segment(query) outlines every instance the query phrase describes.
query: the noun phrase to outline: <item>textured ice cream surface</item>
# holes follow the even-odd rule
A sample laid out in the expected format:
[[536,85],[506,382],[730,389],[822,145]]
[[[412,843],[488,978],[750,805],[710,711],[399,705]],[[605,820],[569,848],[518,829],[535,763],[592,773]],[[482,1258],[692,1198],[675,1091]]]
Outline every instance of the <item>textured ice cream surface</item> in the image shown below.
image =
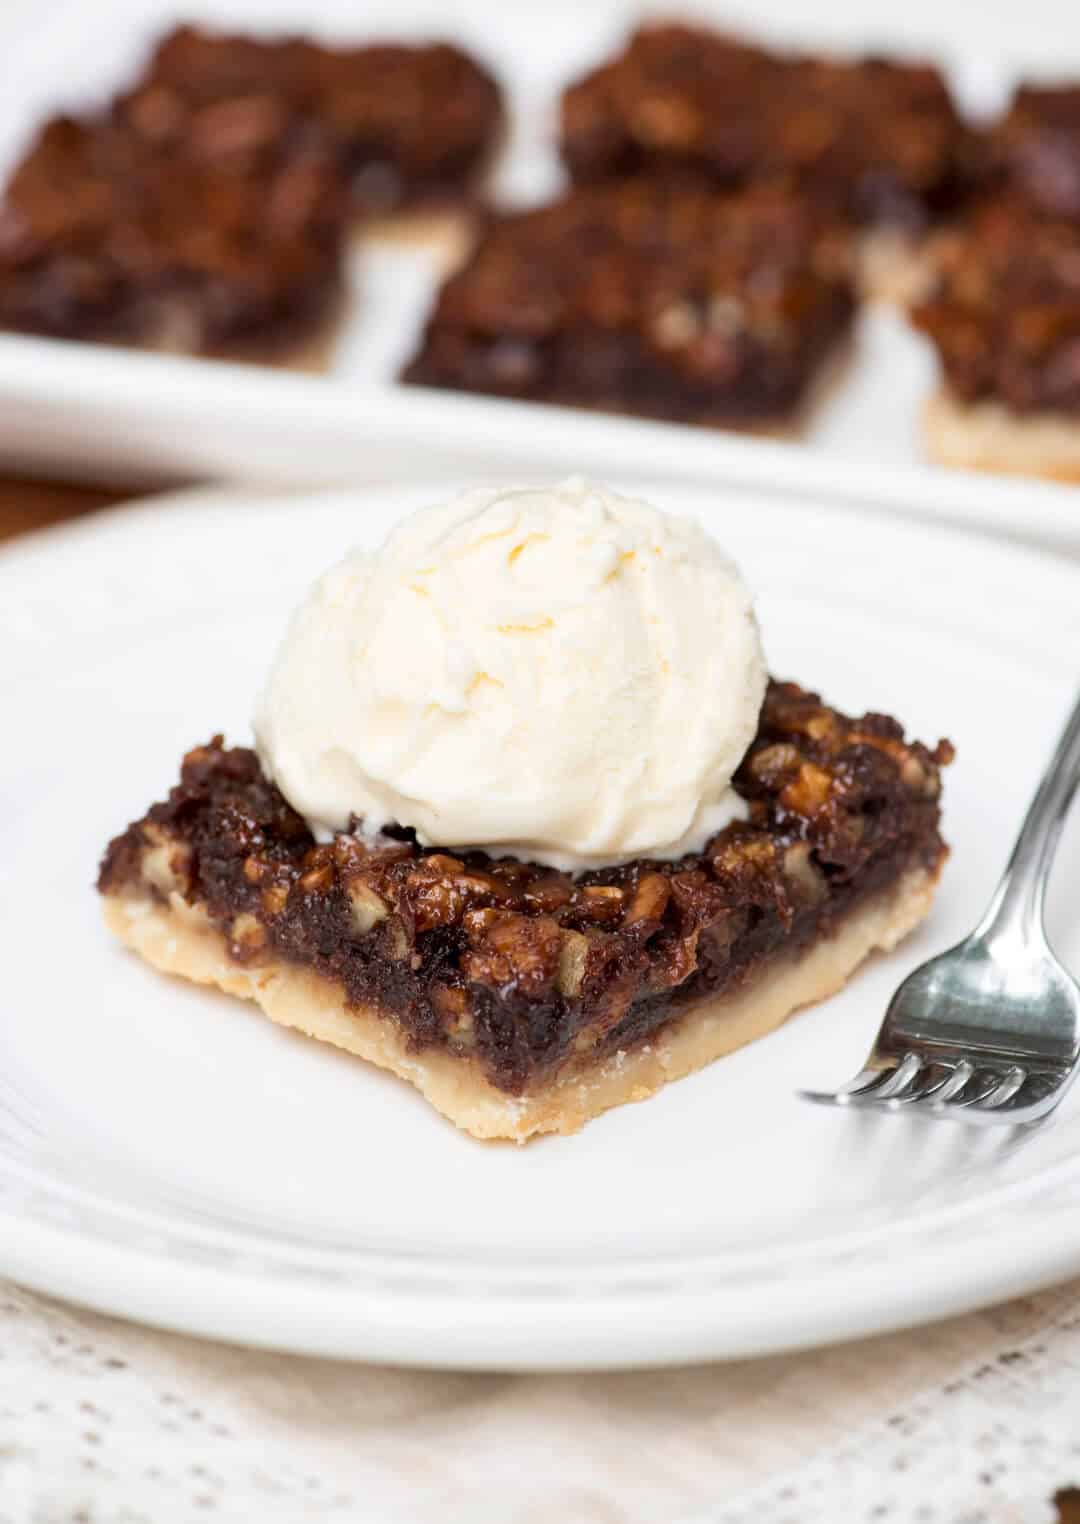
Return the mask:
[[344,830],[353,816],[372,834],[391,822],[413,827],[421,844],[483,849],[577,870],[646,856],[675,857],[695,849],[742,811],[730,781],[755,732],[767,674],[749,592],[734,564],[695,521],[667,515],[646,503],[576,479],[551,487],[474,490],[403,520],[375,553],[355,552],[319,579],[294,616],[256,711],[255,730],[261,765],[319,834]]

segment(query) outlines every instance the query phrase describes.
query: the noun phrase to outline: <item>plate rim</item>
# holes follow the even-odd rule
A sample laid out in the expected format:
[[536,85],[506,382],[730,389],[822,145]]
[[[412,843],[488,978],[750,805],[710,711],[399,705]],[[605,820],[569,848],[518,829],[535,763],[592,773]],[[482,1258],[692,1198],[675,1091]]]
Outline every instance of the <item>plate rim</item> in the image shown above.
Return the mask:
[[[3,1273],[23,1285],[112,1315],[195,1336],[298,1354],[427,1368],[491,1371],[618,1370],[760,1357],[914,1328],[1049,1286],[1075,1272],[1080,1255],[1080,1184],[1071,1172],[1065,1197],[1043,1192],[1027,1198],[1039,1211],[1025,1215],[1026,1257],[989,1256],[987,1235],[924,1243],[922,1254],[904,1259],[904,1281],[899,1285],[877,1258],[852,1256],[840,1273],[820,1275],[809,1284],[798,1274],[740,1286],[737,1298],[721,1282],[689,1289],[662,1280],[637,1295],[567,1293],[562,1283],[530,1301],[491,1297],[487,1286],[446,1299],[445,1286],[420,1291],[406,1268],[366,1286],[307,1274],[289,1280],[235,1272],[222,1265],[195,1260],[163,1261],[149,1243],[128,1247],[77,1237],[78,1256],[63,1226],[10,1212],[0,1176],[0,1220],[14,1230],[4,1248]],[[1004,1249],[1014,1242],[1014,1233],[1001,1229],[993,1240]]]

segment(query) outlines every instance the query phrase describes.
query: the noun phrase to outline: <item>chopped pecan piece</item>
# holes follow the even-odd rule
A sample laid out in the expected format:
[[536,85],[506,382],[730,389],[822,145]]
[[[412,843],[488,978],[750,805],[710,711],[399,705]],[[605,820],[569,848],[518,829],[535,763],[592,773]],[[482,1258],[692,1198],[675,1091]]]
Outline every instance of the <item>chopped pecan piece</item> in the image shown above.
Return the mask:
[[671,896],[671,886],[668,876],[659,872],[652,872],[641,875],[625,912],[623,923],[626,927],[642,927],[645,922],[656,927],[661,923]]
[[261,896],[261,903],[264,910],[270,916],[280,915],[285,909],[288,901],[289,891],[288,886],[284,884],[276,884],[265,889]]
[[334,873],[333,868],[329,863],[321,862],[311,867],[301,875],[298,881],[298,886],[301,892],[308,895],[318,895],[324,893],[332,884],[334,880]]
[[162,894],[167,895],[173,891],[186,896],[191,885],[192,850],[189,844],[170,834],[155,821],[147,821],[142,828],[142,837],[148,845],[142,855],[141,870],[144,878]]
[[491,898],[491,881],[484,875],[466,871],[460,859],[441,854],[433,854],[423,858],[405,879],[404,891],[412,910],[417,933],[457,924],[470,906],[477,905]]
[[770,836],[742,832],[721,843],[711,860],[712,873],[723,895],[725,910],[734,905],[773,909],[784,924],[790,924],[793,911],[784,875],[780,850],[776,841]]
[[813,863],[811,846],[805,842],[796,842],[787,848],[783,855],[783,868],[788,890],[796,901],[803,904],[816,904],[824,900],[829,890],[823,872]]
[[467,993],[462,987],[436,983],[431,988],[431,1002],[439,1016],[445,1031],[460,1046],[471,1046],[474,1029],[474,1019]]
[[241,963],[248,962],[266,947],[268,942],[267,931],[255,915],[245,912],[235,918],[229,929],[229,947],[230,955]]
[[590,943],[587,936],[579,932],[565,931],[562,936],[559,951],[556,980],[559,992],[567,998],[575,998],[580,994],[584,980],[589,954]]
[[575,916],[586,925],[613,926],[623,919],[625,897],[623,889],[617,885],[591,885],[575,887],[571,902],[571,909]]
[[391,962],[399,963],[411,957],[411,944],[408,932],[401,918],[395,915],[388,918],[383,924],[382,949]]
[[365,936],[389,914],[389,908],[386,901],[365,880],[358,878],[348,883],[346,890],[352,910],[352,923],[354,932],[359,936]]
[[512,986],[523,995],[534,998],[548,993],[559,975],[563,934],[555,919],[546,916],[532,917],[505,911],[487,910],[469,913],[466,918],[470,949],[462,955],[462,969],[467,979],[497,989]]

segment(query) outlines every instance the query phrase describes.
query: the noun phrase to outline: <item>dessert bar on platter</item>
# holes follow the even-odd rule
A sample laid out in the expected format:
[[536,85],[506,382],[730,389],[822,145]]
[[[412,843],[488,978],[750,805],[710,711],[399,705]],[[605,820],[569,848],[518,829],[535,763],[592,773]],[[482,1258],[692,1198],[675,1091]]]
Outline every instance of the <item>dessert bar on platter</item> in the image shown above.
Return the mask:
[[210,355],[316,363],[331,334],[345,288],[344,249],[349,230],[389,211],[464,204],[492,154],[503,123],[500,94],[491,76],[463,51],[448,45],[327,48],[299,38],[262,40],[179,27],[160,41],[137,80],[99,111],[47,120],[15,169],[0,207],[0,328]]
[[751,429],[785,429],[796,423],[849,350],[855,307],[850,237],[838,218],[778,186],[763,184],[723,193],[661,179],[636,178],[574,189],[553,205],[493,219],[466,265],[445,283],[405,379],[414,383],[699,423]]

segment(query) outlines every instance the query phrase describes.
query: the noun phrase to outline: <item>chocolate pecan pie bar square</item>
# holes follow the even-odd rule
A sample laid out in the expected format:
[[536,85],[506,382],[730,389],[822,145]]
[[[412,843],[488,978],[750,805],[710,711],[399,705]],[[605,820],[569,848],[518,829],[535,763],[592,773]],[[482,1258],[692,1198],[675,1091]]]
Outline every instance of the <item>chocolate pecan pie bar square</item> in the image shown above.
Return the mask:
[[495,218],[468,262],[442,286],[419,351],[403,375],[407,382],[698,423],[769,430],[794,426],[832,364],[843,354],[855,311],[846,230],[802,199],[774,186],[761,186],[733,195],[641,179],[610,186],[579,188],[544,208]]
[[936,242],[936,285],[914,312],[914,322],[937,349],[944,385],[929,404],[926,417],[928,443],[933,457],[946,464],[1080,481],[1080,221],[1040,214],[1026,201],[1006,192],[986,201]]
[[860,222],[918,228],[953,203],[965,175],[970,138],[955,109],[941,73],[929,64],[874,57],[846,60],[773,51],[705,28],[666,23],[640,28],[622,52],[571,86],[562,98],[562,153],[572,175],[582,182],[637,173],[664,174],[693,172],[726,187],[779,176]]
[[247,749],[226,749],[219,737],[185,757],[178,786],[108,846],[98,879],[109,924],[123,941],[156,967],[258,1002],[268,1016],[370,1060],[412,1082],[438,1110],[475,1137],[524,1140],[540,1132],[572,1132],[608,1107],[639,1099],[777,1026],[796,1009],[834,992],[874,948],[890,948],[926,913],[946,852],[940,833],[940,772],[953,750],[906,741],[899,723],[878,713],[850,719],[793,684],[771,683],[755,738],[734,780],[748,815],[717,833],[702,851],[673,861],[643,860],[575,876],[523,860],[419,847],[409,831],[390,831],[373,841],[345,832],[320,845]]
[[274,131],[223,162],[209,162],[194,143],[184,153],[166,157],[111,120],[57,117],[48,122],[14,173],[0,208],[0,327],[39,334],[249,358],[296,358],[333,320],[342,291],[341,244],[344,226],[344,189],[334,160],[318,149]]
[[294,138],[318,139],[333,147],[349,185],[354,211],[369,213],[466,199],[489,163],[502,131],[502,95],[492,75],[469,53],[446,43],[411,45],[382,43],[329,47],[298,37],[265,39],[179,27],[161,42],[141,80],[117,105],[132,129],[161,146],[202,138],[215,155],[227,154],[273,119]]

